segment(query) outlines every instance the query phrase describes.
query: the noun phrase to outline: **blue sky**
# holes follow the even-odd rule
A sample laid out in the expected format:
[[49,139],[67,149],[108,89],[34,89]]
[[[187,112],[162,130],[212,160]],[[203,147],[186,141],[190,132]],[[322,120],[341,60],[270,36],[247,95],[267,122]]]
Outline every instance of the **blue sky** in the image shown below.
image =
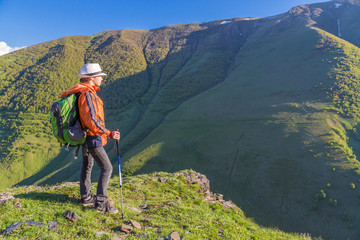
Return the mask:
[[291,8],[298,5],[326,1],[322,0],[180,0],[104,0],[98,1],[90,0],[0,0],[0,47],[6,45],[12,48],[32,45],[72,35],[92,35],[104,30],[116,30],[128,28],[133,29],[152,29],[168,25],[195,22],[203,22],[238,17],[266,17],[286,12]]

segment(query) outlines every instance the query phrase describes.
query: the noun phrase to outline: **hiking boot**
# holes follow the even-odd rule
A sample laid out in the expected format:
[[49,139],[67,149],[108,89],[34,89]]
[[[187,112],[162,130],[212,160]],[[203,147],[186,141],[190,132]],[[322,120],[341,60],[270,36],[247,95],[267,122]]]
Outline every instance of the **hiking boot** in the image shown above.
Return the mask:
[[86,207],[87,206],[93,206],[95,203],[96,198],[95,196],[91,194],[92,195],[86,196],[88,197],[80,198],[80,200],[81,204]]
[[99,204],[97,201],[95,204],[95,209],[99,212],[113,214],[118,213],[119,211],[119,210],[111,205],[109,201],[104,202],[106,203]]

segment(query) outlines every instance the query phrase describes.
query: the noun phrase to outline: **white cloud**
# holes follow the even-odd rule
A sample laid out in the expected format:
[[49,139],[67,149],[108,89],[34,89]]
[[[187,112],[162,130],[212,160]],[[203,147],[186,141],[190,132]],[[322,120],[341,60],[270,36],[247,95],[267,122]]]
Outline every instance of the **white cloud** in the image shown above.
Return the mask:
[[12,47],[8,46],[6,42],[2,41],[0,41],[0,56],[3,55],[7,54],[14,51],[21,49],[26,47],[27,46],[19,47]]

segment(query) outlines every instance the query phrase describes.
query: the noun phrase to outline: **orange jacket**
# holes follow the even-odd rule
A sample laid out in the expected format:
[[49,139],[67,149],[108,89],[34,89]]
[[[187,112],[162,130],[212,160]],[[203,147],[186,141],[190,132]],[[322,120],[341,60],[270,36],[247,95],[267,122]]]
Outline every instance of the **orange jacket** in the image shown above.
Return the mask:
[[62,93],[61,97],[67,96],[76,93],[81,92],[81,93],[78,99],[78,106],[81,123],[83,128],[88,128],[87,139],[87,143],[89,148],[105,146],[107,142],[107,136],[112,132],[105,128],[105,120],[104,116],[103,103],[101,99],[97,96],[96,91],[101,90],[98,87],[90,85],[86,83],[81,83],[72,87],[68,90]]

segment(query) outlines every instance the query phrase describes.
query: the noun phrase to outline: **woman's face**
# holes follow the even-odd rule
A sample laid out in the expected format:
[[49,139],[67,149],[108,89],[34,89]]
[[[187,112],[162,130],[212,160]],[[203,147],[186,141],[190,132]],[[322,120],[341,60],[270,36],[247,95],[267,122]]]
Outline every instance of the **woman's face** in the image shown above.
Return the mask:
[[93,82],[96,87],[100,87],[101,84],[103,79],[101,76],[97,76],[93,78]]

